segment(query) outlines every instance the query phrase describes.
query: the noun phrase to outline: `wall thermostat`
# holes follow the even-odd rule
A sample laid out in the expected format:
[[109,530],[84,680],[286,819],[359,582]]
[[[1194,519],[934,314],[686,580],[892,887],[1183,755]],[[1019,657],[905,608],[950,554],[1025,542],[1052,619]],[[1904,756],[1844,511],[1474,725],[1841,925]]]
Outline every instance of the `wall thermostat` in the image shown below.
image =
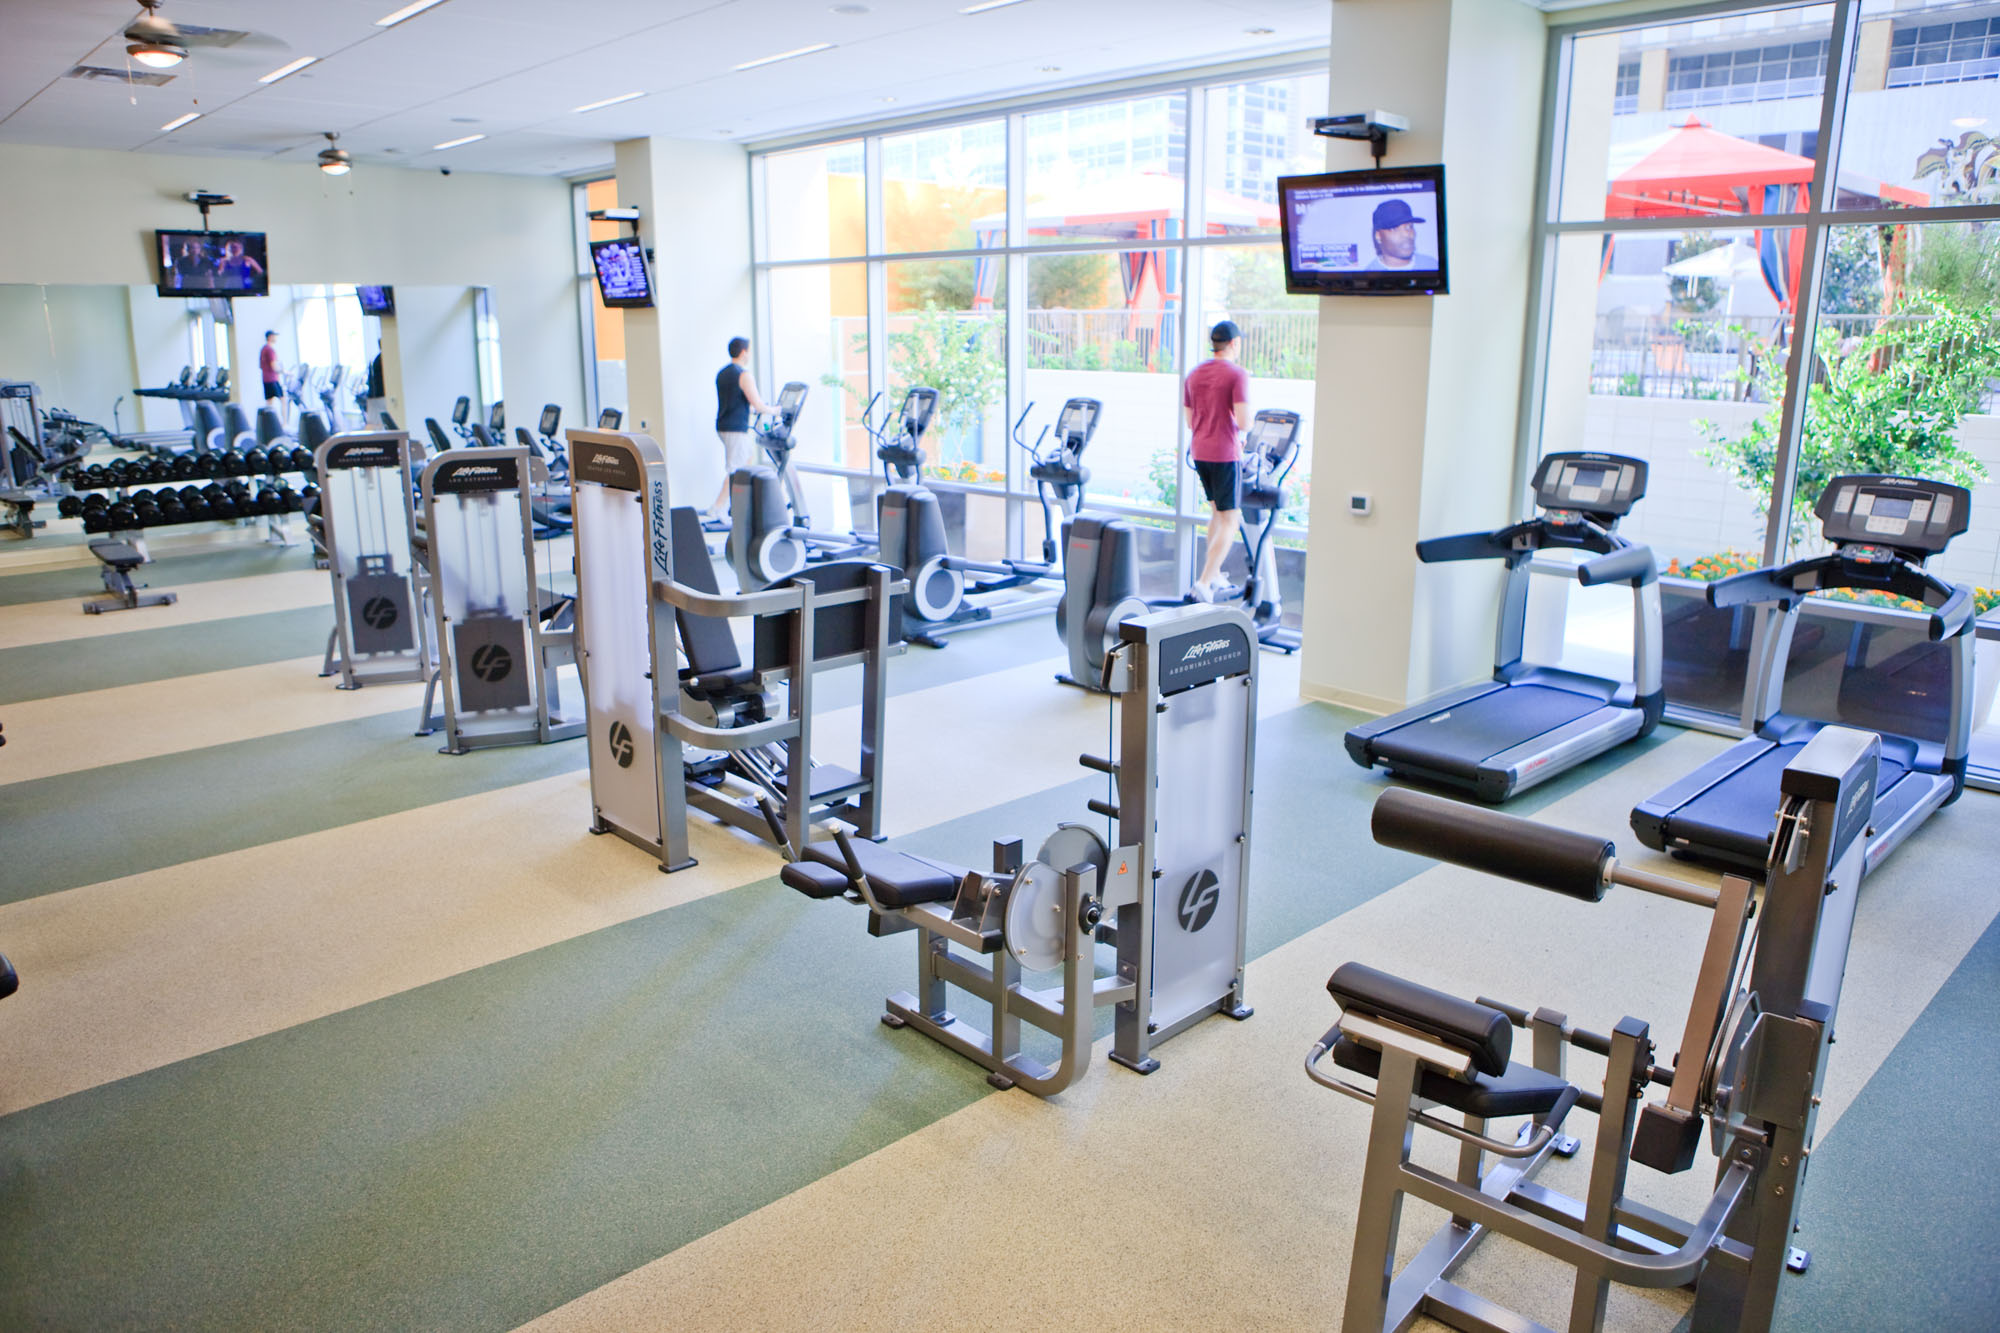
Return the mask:
[[1369,515],[1372,511],[1372,500],[1370,496],[1365,494],[1351,494],[1348,499],[1349,510],[1352,515],[1357,517]]

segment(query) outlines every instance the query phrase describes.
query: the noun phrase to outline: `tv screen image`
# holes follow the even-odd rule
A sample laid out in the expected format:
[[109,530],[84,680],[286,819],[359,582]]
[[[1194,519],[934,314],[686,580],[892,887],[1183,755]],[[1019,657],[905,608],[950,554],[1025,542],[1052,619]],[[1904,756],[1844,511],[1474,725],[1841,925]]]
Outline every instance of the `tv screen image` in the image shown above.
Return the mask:
[[369,315],[393,315],[395,311],[393,287],[386,285],[357,285],[356,290],[362,313]]
[[1280,208],[1288,292],[1307,294],[1441,294],[1448,291],[1444,186],[1442,165],[1343,172],[1279,179]]
[[265,233],[200,231],[156,231],[156,251],[159,261],[158,294],[170,297],[265,296],[269,289]]
[[591,242],[591,249],[602,300],[607,307],[622,308],[649,307],[654,305],[642,243],[634,237]]

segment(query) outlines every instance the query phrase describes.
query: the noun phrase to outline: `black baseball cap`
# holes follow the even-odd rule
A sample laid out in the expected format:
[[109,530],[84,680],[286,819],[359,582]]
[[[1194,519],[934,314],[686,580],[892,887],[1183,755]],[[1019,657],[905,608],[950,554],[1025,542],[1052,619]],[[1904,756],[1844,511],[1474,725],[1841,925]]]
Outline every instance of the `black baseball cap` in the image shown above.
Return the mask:
[[1210,334],[1211,343],[1219,346],[1238,339],[1241,335],[1238,327],[1233,321],[1225,319],[1214,325]]
[[1407,202],[1397,197],[1377,205],[1373,212],[1372,225],[1374,230],[1392,229],[1409,223],[1427,221],[1415,216]]

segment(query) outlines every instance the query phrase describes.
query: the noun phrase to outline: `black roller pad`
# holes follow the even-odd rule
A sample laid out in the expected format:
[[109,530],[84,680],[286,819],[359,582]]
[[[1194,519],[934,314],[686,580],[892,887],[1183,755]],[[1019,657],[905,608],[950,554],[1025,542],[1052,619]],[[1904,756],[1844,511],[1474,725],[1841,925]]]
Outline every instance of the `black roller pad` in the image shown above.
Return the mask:
[[1392,788],[1379,797],[1370,822],[1375,841],[1385,846],[1443,860],[1591,902],[1600,901],[1605,891],[1604,868],[1616,852],[1612,843],[1602,837],[1578,833],[1406,789]]

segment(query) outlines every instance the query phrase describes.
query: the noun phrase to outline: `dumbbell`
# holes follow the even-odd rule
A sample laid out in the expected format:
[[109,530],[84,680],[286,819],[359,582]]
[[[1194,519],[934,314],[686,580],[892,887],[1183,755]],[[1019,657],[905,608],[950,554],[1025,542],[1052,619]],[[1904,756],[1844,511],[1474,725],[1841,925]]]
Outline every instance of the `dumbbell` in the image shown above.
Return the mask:
[[249,475],[261,475],[269,470],[269,459],[266,450],[254,447],[243,454],[244,472]]
[[84,485],[90,488],[101,488],[110,485],[109,472],[107,467],[101,464],[92,464],[83,469]]
[[120,459],[108,465],[105,470],[105,480],[107,484],[115,486],[127,485],[130,472],[130,467],[126,460]]
[[184,523],[187,519],[184,507],[176,492],[163,492],[157,504],[161,523],[170,525]]
[[101,511],[109,506],[109,498],[102,492],[93,492],[83,497],[83,509],[85,513]]
[[200,490],[193,487],[186,487],[179,494],[180,503],[188,521],[199,521],[207,519],[210,515],[210,506],[208,500]]
[[244,457],[232,448],[224,451],[214,457],[213,475],[220,477],[238,476],[244,473]]
[[303,447],[295,447],[290,450],[290,468],[294,471],[312,473],[315,469],[314,459],[311,451]]
[[59,516],[65,518],[73,518],[80,517],[83,512],[83,503],[81,497],[73,494],[60,497],[57,503],[57,511]]
[[119,531],[129,530],[138,526],[137,516],[133,504],[122,500],[109,506],[104,512],[105,520],[108,530]]
[[156,458],[147,463],[143,480],[155,484],[172,480],[175,475],[172,460]]
[[103,507],[84,511],[82,518],[83,530],[87,533],[99,533],[109,530],[107,511]]
[[201,475],[201,462],[194,454],[184,454],[175,457],[170,466],[170,475],[172,480],[190,480]]

